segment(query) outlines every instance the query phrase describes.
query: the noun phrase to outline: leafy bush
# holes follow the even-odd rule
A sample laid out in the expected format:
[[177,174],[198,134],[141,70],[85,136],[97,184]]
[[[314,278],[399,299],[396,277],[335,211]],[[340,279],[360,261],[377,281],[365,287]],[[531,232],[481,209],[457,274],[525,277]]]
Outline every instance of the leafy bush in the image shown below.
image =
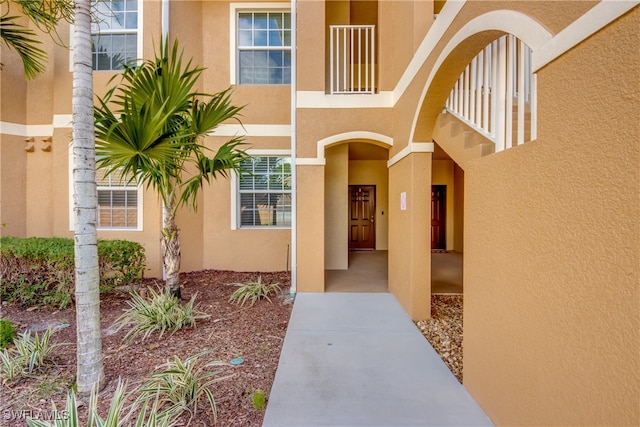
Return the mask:
[[[4,300],[19,303],[25,306],[42,304],[62,308],[66,307],[72,300],[74,293],[74,244],[72,239],[60,238],[25,238],[4,237],[0,239],[0,297]],[[132,283],[142,278],[145,266],[144,248],[139,243],[119,240],[98,240],[98,249],[100,276],[100,288],[102,292],[107,292],[118,286]]]
[[260,299],[266,299],[270,302],[269,294],[277,294],[282,291],[279,283],[271,284],[262,283],[262,279],[260,275],[256,281],[244,283],[237,283],[232,284],[239,287],[231,296],[228,301],[234,302],[243,306],[245,302],[250,301],[252,306]]
[[161,336],[167,331],[174,332],[186,326],[195,326],[196,320],[208,317],[206,313],[199,311],[194,305],[196,295],[194,295],[188,303],[183,306],[178,299],[169,293],[163,292],[157,293],[150,288],[150,298],[146,299],[136,292],[132,293],[132,299],[126,303],[130,306],[122,316],[117,319],[115,323],[117,331],[127,326],[133,326],[124,337],[130,341],[142,333],[144,341],[153,331],[159,331]]
[[192,416],[197,410],[199,402],[206,399],[210,405],[215,420],[217,414],[215,402],[211,388],[216,383],[233,376],[229,375],[221,376],[222,370],[208,370],[212,367],[229,365],[220,361],[214,361],[206,363],[200,363],[199,359],[204,353],[189,357],[183,361],[178,356],[174,356],[174,360],[164,364],[161,371],[153,373],[150,378],[143,385],[139,400],[144,401],[154,400],[160,403],[163,417],[170,419],[175,419],[185,412],[189,412]]
[[11,345],[17,334],[15,325],[7,319],[0,319],[0,349],[4,349]]

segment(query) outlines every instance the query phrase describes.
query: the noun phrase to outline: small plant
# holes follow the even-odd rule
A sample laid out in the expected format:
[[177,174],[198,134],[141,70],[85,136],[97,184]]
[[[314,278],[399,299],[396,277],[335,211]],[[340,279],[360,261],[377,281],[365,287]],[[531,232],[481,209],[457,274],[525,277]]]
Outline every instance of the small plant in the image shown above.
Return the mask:
[[265,398],[265,394],[263,390],[255,390],[252,397],[252,401],[253,405],[256,410],[262,410],[264,409],[266,405]]
[[[111,401],[111,404],[105,418],[101,418],[98,412],[98,393],[96,387],[92,391],[89,401],[89,416],[87,422],[87,427],[135,425],[137,427],[168,427],[173,421],[157,415],[157,402],[150,408],[147,402],[136,401],[128,408],[124,405],[130,396],[126,389],[126,383],[119,381]],[[78,414],[75,393],[71,392],[67,397],[66,404],[64,412],[58,412],[54,404],[53,411],[56,416],[53,422],[27,418],[28,427],[74,427],[82,425]],[[127,423],[134,412],[139,409],[139,412],[135,422]]]
[[17,356],[5,348],[0,354],[0,378],[2,379],[2,383],[6,385],[10,384],[23,375],[27,362],[25,358]]
[[18,339],[14,340],[15,350],[19,356],[25,358],[28,362],[28,372],[29,374],[33,373],[35,367],[41,366],[49,357],[54,349],[61,344],[51,344],[50,339],[55,330],[47,329],[41,337],[36,333],[32,336],[30,331],[25,332],[20,334]]
[[200,358],[205,352],[188,358],[183,361],[177,356],[162,366],[162,370],[152,374],[150,379],[143,385],[140,397],[141,401],[154,400],[160,402],[161,407],[168,405],[160,415],[165,418],[174,420],[185,412],[189,412],[191,416],[197,411],[199,402],[205,399],[208,401],[215,420],[217,415],[215,401],[211,388],[214,384],[228,378],[233,375],[221,376],[222,370],[208,370],[215,366],[227,366],[227,363],[220,361],[214,361],[206,363],[201,363]]
[[150,298],[144,298],[137,292],[132,293],[132,299],[126,303],[130,306],[121,317],[116,320],[115,325],[118,330],[130,325],[132,326],[125,336],[126,340],[131,341],[141,334],[144,341],[153,331],[159,331],[161,336],[167,331],[174,332],[186,326],[195,326],[196,320],[209,317],[206,313],[200,311],[194,306],[196,295],[194,295],[188,303],[182,306],[177,298],[170,294],[162,291],[158,294],[150,288]]
[[0,349],[5,349],[11,344],[12,344],[17,334],[15,325],[7,319],[0,319]]
[[233,302],[241,305],[242,306],[248,301],[250,301],[252,306],[261,299],[266,299],[271,302],[269,295],[273,294],[277,294],[282,291],[279,283],[270,284],[262,283],[262,279],[260,275],[256,281],[244,283],[236,283],[232,285],[240,287],[229,297],[229,302]]
[[63,344],[51,344],[50,339],[54,331],[48,328],[41,337],[35,332],[32,337],[31,332],[22,333],[14,341],[14,348],[3,350],[0,354],[0,377],[4,384],[8,384],[23,376],[33,374],[36,368],[44,364],[49,358],[54,349]]

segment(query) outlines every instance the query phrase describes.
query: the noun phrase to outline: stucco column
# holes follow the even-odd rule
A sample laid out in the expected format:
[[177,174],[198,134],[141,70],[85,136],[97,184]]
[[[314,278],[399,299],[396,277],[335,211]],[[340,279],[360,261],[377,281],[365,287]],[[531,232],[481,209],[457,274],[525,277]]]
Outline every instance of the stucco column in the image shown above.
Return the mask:
[[324,292],[324,169],[324,165],[304,165],[297,167],[297,272],[297,292]]
[[430,317],[431,272],[430,225],[431,215],[430,206],[432,153],[412,153],[390,167],[389,174],[389,288],[413,320],[418,320]]

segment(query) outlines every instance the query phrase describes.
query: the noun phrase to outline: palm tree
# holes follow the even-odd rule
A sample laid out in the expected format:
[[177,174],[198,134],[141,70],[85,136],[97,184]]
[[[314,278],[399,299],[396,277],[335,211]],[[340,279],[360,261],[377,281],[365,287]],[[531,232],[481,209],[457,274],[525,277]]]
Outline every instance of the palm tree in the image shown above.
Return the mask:
[[241,108],[232,105],[230,88],[213,95],[195,92],[194,88],[203,70],[187,62],[183,65],[183,54],[176,41],[170,49],[165,39],[155,57],[136,68],[126,67],[117,86],[108,91],[104,98],[100,98],[95,109],[98,167],[107,169],[107,174],[116,171],[157,192],[163,203],[162,252],[167,291],[180,298],[179,270],[181,261],[179,231],[175,221],[176,212],[181,205],[195,210],[197,194],[204,183],[221,176],[228,177],[229,171],[240,170],[242,161],[249,157],[241,148],[242,138],[234,137],[221,146],[212,157],[207,156],[211,151],[200,142],[222,122],[237,118]]
[[56,32],[58,24],[62,19],[72,23],[73,13],[73,5],[71,1],[67,0],[0,0],[0,6],[5,10],[0,19],[0,38],[6,46],[16,51],[22,60],[26,78],[31,79],[42,73],[45,69],[47,55],[45,51],[39,47],[42,43],[37,37],[35,32],[21,24],[19,16],[11,14],[11,6],[17,6],[21,12],[25,16],[39,29],[48,34],[61,43],[60,38]]
[[101,389],[104,384],[104,376],[100,321],[100,307],[96,220],[97,216],[97,199],[95,161],[95,138],[93,118],[93,90],[90,0],[75,0],[75,19],[73,63],[73,94],[72,98],[73,120],[73,171],[74,193],[74,236],[76,317],[77,321],[77,384],[78,392],[84,394],[89,393],[95,384]]

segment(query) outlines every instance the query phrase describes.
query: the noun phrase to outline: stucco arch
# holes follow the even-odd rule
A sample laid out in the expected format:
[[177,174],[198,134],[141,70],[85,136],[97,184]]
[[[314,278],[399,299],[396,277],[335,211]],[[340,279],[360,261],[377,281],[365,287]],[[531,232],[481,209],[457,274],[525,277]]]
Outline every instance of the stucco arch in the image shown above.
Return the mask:
[[410,136],[410,141],[418,141],[431,140],[432,132],[435,122],[454,83],[464,69],[480,50],[496,39],[505,34],[512,34],[525,43],[534,51],[542,46],[552,38],[552,34],[534,19],[520,12],[509,10],[495,10],[476,17],[463,26],[449,41],[440,53],[432,69],[425,82],[423,91],[417,105]]
[[364,131],[352,131],[343,133],[332,135],[317,141],[317,159],[321,160],[325,160],[325,152],[327,148],[343,143],[355,141],[360,141],[370,143],[384,148],[389,149],[393,146],[393,138],[386,135],[374,132]]

